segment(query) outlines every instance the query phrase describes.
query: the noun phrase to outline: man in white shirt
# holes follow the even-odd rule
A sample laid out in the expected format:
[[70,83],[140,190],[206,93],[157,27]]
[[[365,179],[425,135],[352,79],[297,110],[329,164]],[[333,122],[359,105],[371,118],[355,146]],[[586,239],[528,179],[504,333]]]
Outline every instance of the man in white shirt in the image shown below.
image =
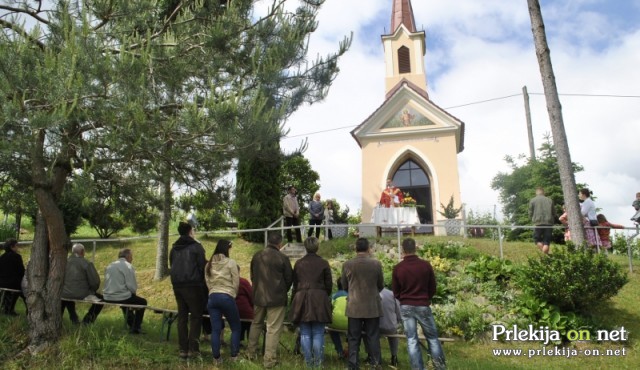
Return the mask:
[[[132,251],[126,247],[119,252],[117,261],[113,262],[106,268],[105,275],[105,282],[103,290],[104,301],[112,303],[126,304],[146,306],[147,300],[136,295],[137,285],[135,270],[131,264],[133,258]],[[144,309],[130,309],[123,307],[122,309],[127,318],[127,322],[131,334],[142,334],[141,325],[144,315]]]

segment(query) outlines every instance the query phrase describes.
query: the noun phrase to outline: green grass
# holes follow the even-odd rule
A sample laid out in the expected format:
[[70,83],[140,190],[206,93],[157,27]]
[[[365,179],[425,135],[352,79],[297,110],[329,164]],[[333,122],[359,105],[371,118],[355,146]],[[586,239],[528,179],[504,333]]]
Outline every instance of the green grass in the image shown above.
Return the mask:
[[[124,327],[120,310],[112,307],[105,308],[94,325],[89,327],[73,327],[65,315],[64,322],[64,334],[58,347],[35,357],[15,357],[28,344],[27,327],[22,301],[18,303],[19,318],[0,316],[0,361],[2,369],[137,369],[141,368],[164,369],[211,369],[209,343],[200,343],[205,355],[201,361],[183,361],[178,358],[177,333],[174,325],[169,342],[162,340],[160,332],[161,316],[147,311],[143,325],[146,335],[130,337]],[[605,327],[624,327],[631,333],[628,343],[573,343],[567,348],[604,350],[625,347],[628,353],[624,357],[584,356],[570,358],[539,356],[529,359],[525,357],[495,357],[492,349],[541,349],[541,344],[524,342],[496,343],[488,339],[471,342],[458,341],[444,345],[449,369],[587,369],[640,369],[640,342],[636,338],[640,331],[640,261],[634,260],[634,272],[629,274],[630,282],[610,301],[593,303],[596,307],[594,315]],[[96,243],[95,264],[101,276],[107,264],[116,259],[117,251],[124,246],[133,248],[140,295],[148,299],[150,306],[175,308],[175,301],[169,279],[153,281],[157,242],[154,238],[127,242],[103,241]],[[236,259],[241,267],[241,275],[248,277],[250,257],[263,245],[248,243],[232,235],[198,235],[210,257],[219,238],[233,239],[232,258]],[[281,339],[280,358],[282,364],[276,369],[303,369],[304,365],[302,358],[292,353],[294,334],[286,330]],[[533,243],[504,242],[504,255],[516,263],[525,262],[527,258],[539,254]],[[355,239],[347,238],[322,243],[319,252],[326,259],[350,251]],[[483,253],[499,256],[498,242],[487,239],[465,239],[464,241]],[[327,335],[325,343],[326,369],[342,369],[346,366],[335,355],[331,341]],[[261,369],[260,362],[243,361],[235,364],[225,363],[222,368],[235,369]],[[399,357],[401,369],[409,368],[405,342],[401,341]],[[628,261],[624,255],[610,257],[627,269]],[[388,346],[382,341],[383,359],[388,362],[389,357]],[[464,240],[448,237],[428,237],[431,241]],[[26,261],[29,255],[29,247],[21,247],[20,251]],[[81,316],[89,306],[80,304],[77,309]],[[92,243],[85,243],[88,249],[88,258],[92,258]],[[417,237],[419,242],[425,241],[426,237]],[[366,357],[362,350],[361,357]]]

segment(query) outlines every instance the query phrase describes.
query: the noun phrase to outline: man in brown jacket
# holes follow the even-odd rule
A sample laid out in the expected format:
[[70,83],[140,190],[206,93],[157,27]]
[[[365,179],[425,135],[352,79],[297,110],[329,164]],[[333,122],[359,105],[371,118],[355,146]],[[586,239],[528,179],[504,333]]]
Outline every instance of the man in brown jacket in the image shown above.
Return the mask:
[[344,263],[342,268],[341,281],[344,289],[348,291],[346,314],[348,318],[348,325],[347,336],[349,348],[349,369],[358,369],[358,358],[359,348],[363,330],[367,338],[369,344],[369,358],[373,367],[379,368],[381,360],[379,319],[383,316],[381,300],[379,293],[383,288],[383,274],[381,262],[371,257],[368,240],[360,237],[356,242],[356,257]]
[[289,258],[280,252],[282,245],[282,236],[278,233],[271,233],[268,238],[268,244],[265,249],[256,253],[251,260],[250,273],[253,286],[254,317],[249,335],[248,351],[247,355],[251,359],[255,359],[257,354],[259,337],[263,331],[266,319],[266,329],[265,349],[263,364],[264,368],[271,368],[277,365],[277,350],[279,343],[279,338],[282,332],[287,302],[287,293],[292,285],[293,277],[292,267]]

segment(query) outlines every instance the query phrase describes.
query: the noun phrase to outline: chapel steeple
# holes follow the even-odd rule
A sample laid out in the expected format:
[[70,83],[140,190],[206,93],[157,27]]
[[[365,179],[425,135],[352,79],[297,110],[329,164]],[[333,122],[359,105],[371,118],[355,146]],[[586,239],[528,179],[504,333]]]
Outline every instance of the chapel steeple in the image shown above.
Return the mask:
[[392,0],[391,31],[390,35],[383,35],[382,38],[385,54],[386,74],[386,93],[387,95],[395,89],[398,84],[405,80],[411,83],[418,89],[422,90],[426,95],[426,87],[427,85],[424,64],[424,56],[426,51],[425,42],[425,31],[416,31],[415,20],[412,7],[410,0]]
[[392,33],[396,31],[398,27],[403,23],[409,32],[416,32],[415,21],[411,4],[410,0],[394,0],[392,9],[391,30]]

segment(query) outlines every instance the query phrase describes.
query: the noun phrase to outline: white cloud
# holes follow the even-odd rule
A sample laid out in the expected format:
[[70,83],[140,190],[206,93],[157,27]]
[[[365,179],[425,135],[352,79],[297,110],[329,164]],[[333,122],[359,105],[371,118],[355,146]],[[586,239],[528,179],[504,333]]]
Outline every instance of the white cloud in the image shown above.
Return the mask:
[[[428,92],[434,102],[444,108],[520,93],[525,84],[531,93],[543,93],[540,74],[533,45],[526,3],[507,0],[471,0],[439,1],[413,0],[416,24],[425,26],[427,33],[426,71],[428,78]],[[336,50],[338,41],[349,32],[354,31],[353,47],[340,61],[341,72],[331,89],[325,102],[304,108],[292,116],[287,125],[295,135],[360,124],[384,101],[384,65],[380,35],[389,28],[391,0],[332,0],[321,9],[319,29],[311,40],[310,55],[323,54]],[[613,7],[600,1],[563,0],[542,3],[558,89],[562,93],[640,95],[637,88],[640,84],[640,26],[634,24],[635,29],[624,28]],[[640,187],[640,172],[637,167],[638,98],[579,97],[561,96],[564,120],[573,161],[585,166],[585,171],[576,175],[578,181],[588,183],[598,198],[597,204],[611,221],[629,226],[630,204]],[[490,180],[500,171],[507,170],[503,157],[529,152],[523,98],[516,97],[447,110],[466,123],[465,150],[459,156],[463,200],[472,210],[493,211],[493,205],[499,205],[496,192],[490,189]],[[355,209],[360,208],[361,170],[360,149],[349,133],[350,128],[308,136],[309,148],[305,155],[320,174],[323,197],[333,197]],[[541,145],[543,134],[551,131],[544,96],[531,94],[531,105],[536,145]],[[299,145],[299,139],[283,139],[282,146],[291,149]],[[596,4],[607,11],[594,12]]]

